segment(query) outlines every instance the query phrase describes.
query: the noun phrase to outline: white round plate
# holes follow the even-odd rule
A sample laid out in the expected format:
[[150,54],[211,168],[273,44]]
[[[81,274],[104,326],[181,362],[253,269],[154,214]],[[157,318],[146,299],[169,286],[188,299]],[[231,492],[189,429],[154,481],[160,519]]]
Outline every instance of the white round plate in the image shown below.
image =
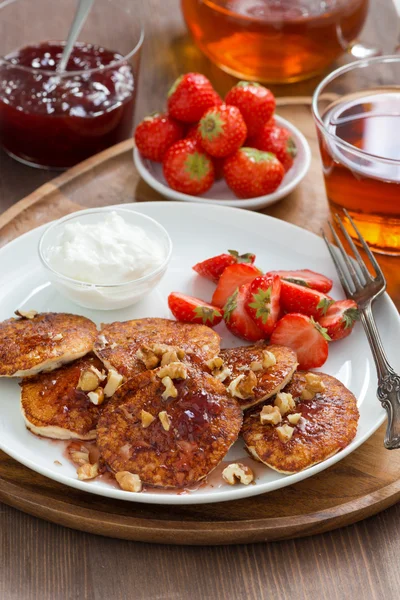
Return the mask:
[[[63,311],[86,315],[97,323],[145,317],[171,317],[167,303],[167,296],[172,291],[179,291],[210,300],[215,285],[195,274],[191,268],[197,262],[231,248],[244,252],[253,251],[257,256],[257,264],[264,270],[309,268],[323,273],[334,280],[333,297],[342,298],[343,294],[326,247],[318,236],[285,222],[252,212],[218,206],[210,207],[205,211],[201,204],[152,202],[124,205],[158,220],[169,231],[173,244],[172,259],[166,274],[152,295],[131,308],[106,312],[86,310],[61,297],[48,281],[37,254],[37,244],[45,226],[40,227],[18,238],[0,250],[0,320],[9,318],[17,308],[45,311]],[[49,441],[35,436],[26,429],[19,409],[19,386],[16,380],[0,379],[0,448],[16,460],[45,476],[75,488],[104,496],[138,502],[166,504],[188,504],[216,502],[248,497],[284,487],[312,476],[345,457],[363,443],[384,421],[385,413],[376,397],[376,373],[371,353],[362,327],[358,322],[350,338],[331,344],[329,358],[322,370],[341,380],[357,396],[360,413],[357,435],[350,445],[326,461],[294,475],[283,475],[250,459],[244,449],[243,441],[239,439],[229,452],[225,461],[244,460],[255,468],[256,484],[231,486],[223,483],[220,477],[211,475],[210,483],[194,491],[183,493],[154,491],[135,494],[116,489],[103,481],[83,482],[77,480],[75,469],[63,455],[64,443]],[[397,311],[387,294],[378,300],[374,309],[383,343],[394,368],[400,372],[398,345],[400,337],[400,320]],[[241,345],[241,341],[230,334],[222,323],[216,328],[222,337],[222,348]]]
[[307,173],[311,162],[311,151],[308,143],[304,136],[292,123],[275,114],[276,123],[288,129],[291,133],[298,151],[293,166],[286,174],[280,186],[271,194],[248,199],[237,199],[223,179],[216,181],[209,191],[200,196],[193,196],[176,191],[169,187],[163,174],[162,164],[143,158],[135,146],[133,152],[135,165],[141,176],[152,188],[167,198],[174,200],[207,204],[219,204],[225,206],[255,210],[259,210],[282,199],[295,189]]

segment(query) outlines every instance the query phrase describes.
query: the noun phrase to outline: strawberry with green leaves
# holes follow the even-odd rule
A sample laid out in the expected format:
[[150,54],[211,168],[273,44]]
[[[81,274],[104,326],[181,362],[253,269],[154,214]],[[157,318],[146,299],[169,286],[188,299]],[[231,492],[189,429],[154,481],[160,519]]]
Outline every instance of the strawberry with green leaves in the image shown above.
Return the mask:
[[249,288],[249,282],[235,289],[233,293],[228,298],[224,307],[224,318],[227,328],[235,335],[252,342],[258,341],[265,338],[265,334],[255,323],[248,313],[246,307]]
[[328,356],[328,342],[330,339],[326,329],[324,328],[311,317],[297,313],[288,314],[278,321],[270,339],[271,344],[287,346],[296,352],[299,365],[299,369],[304,370],[320,367],[324,364]]
[[243,118],[238,108],[233,106],[223,104],[208,110],[202,117],[199,124],[199,134],[202,147],[212,156],[218,158],[226,157],[240,148],[244,142],[247,136],[247,128]]
[[297,153],[297,147],[290,132],[286,129],[277,125],[271,126],[268,124],[261,129],[261,130],[255,138],[252,138],[252,142],[255,148],[265,152],[270,152],[274,154],[282,164],[286,173],[292,166]]
[[213,88],[211,83],[203,74],[197,73],[186,73],[177,78],[169,90],[167,105],[169,115],[174,118],[185,123],[194,123],[200,119],[206,110],[223,102]]
[[245,81],[241,81],[231,88],[225,99],[226,104],[233,105],[239,109],[247,126],[249,136],[255,136],[263,125],[270,120],[274,112],[276,104],[275,98],[271,91],[258,83]]
[[134,136],[136,146],[143,157],[157,162],[161,162],[167,150],[176,142],[184,137],[183,126],[179,123],[167,115],[155,113],[144,118],[136,128]]
[[221,309],[194,297],[176,292],[171,292],[168,297],[168,305],[175,318],[179,321],[191,323],[201,324],[213,327],[222,321],[223,314]]
[[355,323],[360,317],[357,305],[353,300],[341,300],[333,303],[328,309],[325,315],[321,318],[319,320],[320,325],[326,329],[332,341],[339,340],[349,336],[353,329]]
[[198,195],[203,193],[209,189],[214,182],[214,166],[209,156],[203,151],[195,140],[191,139],[183,139],[172,145],[165,154],[163,162],[163,170],[164,176],[168,184],[171,188],[180,192],[192,195]]
[[321,274],[308,269],[288,271],[282,270],[269,272],[268,275],[277,274],[280,278],[289,282],[319,291],[325,294],[331,290],[333,284],[332,280]]
[[267,152],[262,152],[256,149],[248,147],[242,147],[236,152],[225,159],[223,171],[226,182],[228,186],[235,194],[238,198],[250,198],[267,195],[275,191],[282,182],[285,172],[282,165],[275,155]]
[[271,276],[263,276],[255,278],[250,284],[248,290],[248,295],[246,305],[246,309],[249,314],[258,327],[263,331],[267,338],[271,335],[278,320],[280,311],[280,303],[279,303],[281,288],[281,280],[277,275]]
[[335,301],[325,294],[317,291],[282,279],[281,284],[281,289],[280,302],[282,310],[287,313],[300,313],[318,319],[326,314],[329,308]]
[[221,254],[210,258],[198,263],[192,267],[198,274],[217,283],[225,269],[232,264],[247,263],[253,264],[256,258],[255,254],[247,253],[241,255],[235,250],[228,250],[228,254]]
[[221,276],[212,298],[212,304],[223,308],[228,299],[233,293],[238,288],[246,283],[249,283],[262,274],[260,270],[252,264],[244,263],[238,263],[226,267]]

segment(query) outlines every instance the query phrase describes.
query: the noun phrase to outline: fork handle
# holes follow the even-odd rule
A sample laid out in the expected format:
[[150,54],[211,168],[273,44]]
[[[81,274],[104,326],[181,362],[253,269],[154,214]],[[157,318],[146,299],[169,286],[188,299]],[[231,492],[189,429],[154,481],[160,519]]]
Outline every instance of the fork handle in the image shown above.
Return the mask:
[[372,352],[375,361],[378,377],[378,383],[377,396],[383,407],[387,410],[388,420],[384,444],[387,449],[395,449],[400,448],[400,377],[395,372],[389,363],[386,356],[376,324],[375,319],[373,315],[371,303],[369,303],[364,307],[360,308],[361,320],[365,330]]

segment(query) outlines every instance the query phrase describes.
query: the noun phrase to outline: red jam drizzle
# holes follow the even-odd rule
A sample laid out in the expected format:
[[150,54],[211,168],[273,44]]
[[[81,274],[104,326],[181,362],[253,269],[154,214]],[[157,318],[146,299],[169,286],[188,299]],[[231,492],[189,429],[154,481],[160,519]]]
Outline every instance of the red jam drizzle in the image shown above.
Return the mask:
[[[37,45],[28,46],[6,56],[4,61],[0,61],[0,142],[8,152],[30,163],[57,168],[69,167],[94,154],[129,137],[132,133],[135,92],[135,82],[131,67],[119,54],[95,45],[80,43],[75,45],[66,69],[67,73],[60,77],[54,72],[63,52],[63,44],[59,42],[45,42]],[[94,72],[90,70],[101,68]]]

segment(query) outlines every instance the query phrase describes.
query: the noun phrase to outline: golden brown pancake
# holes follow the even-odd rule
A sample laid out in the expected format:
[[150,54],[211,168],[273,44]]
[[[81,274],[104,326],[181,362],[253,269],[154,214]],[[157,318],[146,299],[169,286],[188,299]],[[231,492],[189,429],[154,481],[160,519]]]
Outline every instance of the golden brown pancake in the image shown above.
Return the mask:
[[98,419],[104,405],[96,406],[89,399],[87,394],[77,388],[81,373],[87,370],[92,366],[101,371],[103,366],[100,360],[93,355],[89,355],[54,371],[26,378],[21,383],[21,409],[27,428],[39,435],[56,439],[77,439],[86,440],[95,438]]
[[[165,386],[157,375],[158,370],[147,371],[128,381],[118,390],[100,418],[97,429],[97,443],[102,458],[115,473],[127,471],[139,476],[143,484],[166,488],[181,488],[192,484],[202,479],[218,465],[238,437],[242,421],[241,410],[236,401],[227,394],[224,386],[210,375],[197,369],[188,368],[188,379],[173,380],[178,397],[164,399]],[[165,429],[161,419],[163,415],[168,419],[169,429]],[[152,421],[145,428],[144,415]]]
[[257,384],[254,388],[253,393],[249,398],[244,399],[236,398],[242,409],[247,409],[264,401],[277,393],[288,384],[298,365],[296,353],[291,349],[283,346],[273,345],[264,345],[243,346],[222,350],[219,355],[223,360],[225,365],[231,370],[231,375],[224,380],[224,385],[229,386],[232,381],[240,375],[248,373],[253,362],[263,362],[263,354],[266,350],[273,353],[276,360],[276,364],[265,369],[253,372],[257,378]]
[[50,371],[85,355],[91,351],[97,334],[97,329],[93,322],[82,316],[63,313],[38,313],[32,319],[22,318],[12,318],[0,323],[0,377],[23,377],[33,375],[43,371]]
[[136,354],[143,346],[151,347],[158,343],[182,349],[186,355],[185,359],[197,363],[201,363],[218,354],[220,347],[220,336],[209,327],[202,325],[191,324],[160,318],[146,318],[123,322],[115,322],[104,326],[94,345],[94,351],[108,368],[112,367],[127,378],[147,370],[145,365]]
[[[245,443],[252,456],[275,470],[287,474],[297,473],[332,456],[347,446],[356,435],[359,414],[355,397],[340,381],[327,374],[317,373],[325,386],[325,391],[316,393],[312,400],[301,400],[300,395],[306,386],[305,373],[298,371],[283,392],[292,394],[297,406],[291,412],[282,417],[282,421],[278,426],[287,425],[294,427],[291,439],[285,442],[281,441],[277,433],[277,425],[261,424],[259,416],[263,406],[258,406],[245,413],[242,434]],[[296,426],[291,425],[288,419],[288,414],[301,413],[301,417]]]

